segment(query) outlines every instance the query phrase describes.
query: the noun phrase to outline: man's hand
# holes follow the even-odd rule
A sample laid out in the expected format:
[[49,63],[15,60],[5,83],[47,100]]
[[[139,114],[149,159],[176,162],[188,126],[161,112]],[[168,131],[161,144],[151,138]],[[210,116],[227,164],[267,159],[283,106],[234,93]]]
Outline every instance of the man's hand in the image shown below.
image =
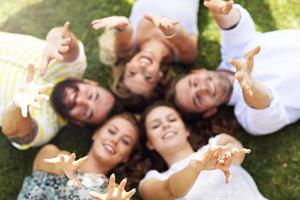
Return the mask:
[[47,41],[47,45],[44,50],[43,54],[42,65],[40,73],[42,75],[46,74],[45,73],[47,68],[50,61],[54,59],[61,62],[64,61],[64,54],[68,53],[68,52],[70,49],[71,41],[70,22],[66,22],[63,27],[63,29],[60,36],[55,39],[56,40]]
[[259,53],[261,48],[259,46],[254,49],[245,54],[245,55],[242,59],[238,60],[232,59],[228,62],[233,65],[237,70],[235,74],[235,76],[238,80],[243,90],[244,91],[248,92],[249,96],[253,96],[253,90],[251,89],[253,84],[253,78],[251,75],[252,69],[253,71],[254,61],[254,56],[258,54]]
[[92,27],[96,30],[104,28],[107,29],[115,28],[121,31],[126,29],[129,23],[129,21],[127,17],[121,16],[110,16],[112,17],[108,17],[100,19],[93,20],[91,23]]
[[94,198],[98,200],[126,200],[130,199],[135,193],[136,191],[137,190],[133,189],[128,192],[124,191],[126,190],[124,189],[127,181],[127,179],[123,179],[120,184],[119,187],[115,182],[115,176],[116,175],[112,174],[109,181],[108,192],[105,194],[99,194],[93,191],[90,192],[90,195]]
[[238,159],[243,155],[252,152],[248,149],[243,148],[239,149],[234,147],[224,146],[215,146],[217,147],[213,147],[209,148],[207,152],[205,152],[202,158],[198,160],[194,160],[194,168],[200,171],[203,170],[210,170],[221,169],[225,176],[225,182],[228,183],[230,179],[231,176],[229,170],[230,166],[234,160],[234,159]]
[[174,35],[175,33],[176,35],[177,29],[178,29],[177,24],[179,24],[179,21],[174,20],[164,17],[147,14],[146,15],[145,13],[144,18],[148,20],[152,23],[158,28],[160,29],[165,36],[169,37]]
[[233,0],[226,1],[220,0],[204,0],[204,6],[208,8],[213,14],[217,14],[226,15],[230,12],[233,6],[234,2]]
[[47,84],[40,86],[37,85],[33,83],[34,75],[34,65],[30,64],[29,63],[28,69],[27,82],[17,90],[18,91],[14,94],[13,101],[15,105],[21,108],[21,112],[23,117],[26,118],[28,113],[28,106],[31,106],[35,108],[40,108],[40,107],[39,103],[44,100],[48,100],[49,98],[45,93],[47,90],[53,87],[53,84]]
[[89,156],[86,156],[75,161],[76,156],[73,152],[70,156],[65,154],[61,154],[54,158],[47,159],[43,159],[45,160],[45,162],[57,164],[64,172],[66,176],[70,179],[75,187],[81,189],[82,187],[82,185],[78,179],[76,174],[79,167],[87,161],[88,157]]

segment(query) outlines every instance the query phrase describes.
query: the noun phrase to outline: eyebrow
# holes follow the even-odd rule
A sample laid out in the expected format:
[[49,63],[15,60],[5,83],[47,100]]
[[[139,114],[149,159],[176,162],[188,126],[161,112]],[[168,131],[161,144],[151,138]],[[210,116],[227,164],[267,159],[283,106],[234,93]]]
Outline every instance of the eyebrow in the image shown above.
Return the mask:
[[[67,99],[67,105],[66,105],[70,111],[71,110],[76,106],[76,101],[78,94],[78,90],[72,88],[72,91],[76,92],[75,93],[74,100],[73,104],[70,105],[70,102],[68,97]],[[67,97],[66,92],[64,95],[65,95],[64,99],[65,98]]]
[[110,125],[113,126],[118,132],[119,130],[119,128],[113,124]]
[[192,87],[192,83],[190,78],[188,81],[189,88],[191,88]]

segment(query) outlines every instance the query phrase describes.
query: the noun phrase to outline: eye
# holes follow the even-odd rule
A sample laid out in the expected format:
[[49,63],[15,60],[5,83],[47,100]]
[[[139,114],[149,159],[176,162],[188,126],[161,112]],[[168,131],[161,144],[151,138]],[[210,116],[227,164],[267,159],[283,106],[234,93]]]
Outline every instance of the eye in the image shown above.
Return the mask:
[[113,129],[109,128],[108,131],[111,135],[115,135],[116,133],[117,132]]
[[149,74],[145,74],[145,78],[144,76],[145,80],[147,80],[148,81],[152,79],[152,76]]
[[128,73],[129,76],[134,76],[137,72],[134,70],[130,70]]
[[122,142],[126,145],[129,146],[130,144],[130,143],[129,139],[125,138],[122,138]]
[[91,100],[92,100],[93,95],[92,94],[92,93],[88,95],[88,99]]
[[177,120],[176,116],[172,115],[168,117],[168,121],[171,122],[175,122]]
[[160,125],[162,123],[158,122],[154,122],[156,123],[152,123],[151,128],[153,129],[157,129]]

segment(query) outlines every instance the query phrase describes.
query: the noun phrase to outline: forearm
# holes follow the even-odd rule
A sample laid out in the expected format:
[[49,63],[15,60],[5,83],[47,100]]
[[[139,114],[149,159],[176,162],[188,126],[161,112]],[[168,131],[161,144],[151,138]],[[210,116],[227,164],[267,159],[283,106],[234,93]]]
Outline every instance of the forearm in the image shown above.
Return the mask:
[[115,41],[116,49],[117,53],[121,53],[125,51],[126,51],[131,48],[132,41],[132,35],[133,31],[132,29],[132,25],[129,23],[124,30],[117,28],[116,27],[115,36]]
[[[75,35],[74,35],[71,31],[69,36],[71,40],[68,46],[69,46],[69,51],[68,49],[67,53],[62,54],[63,58],[64,58],[63,61],[66,62],[70,62],[74,61],[78,57],[80,52],[79,47],[79,41]],[[50,30],[47,35],[46,40],[49,46],[50,45],[55,45],[59,44],[62,38],[63,28],[64,27],[57,27]]]
[[241,89],[243,90],[243,95],[245,102],[248,106],[253,108],[256,109],[264,109],[268,107],[271,104],[272,100],[272,95],[270,91],[263,85],[257,81],[253,78],[251,86],[250,84],[250,89],[253,91],[252,96],[245,88]]
[[239,9],[233,6],[233,7],[229,13],[227,15],[223,14],[216,13],[212,13],[214,19],[218,26],[222,29],[228,29],[234,26],[239,23],[241,17],[241,13],[240,13]]
[[178,24],[177,30],[175,30],[174,36],[166,39],[176,48],[176,49],[178,52],[179,60],[184,63],[189,64],[195,61],[197,56],[197,46],[198,38],[197,36],[187,32],[179,25]]
[[21,110],[20,108],[13,103],[5,109],[3,113],[2,122],[2,131],[6,137],[10,138],[21,137],[25,137],[31,133],[33,129],[33,126],[32,119],[29,113],[28,113],[26,118],[22,117]]
[[195,182],[199,175],[201,171],[200,169],[197,169],[195,161],[191,161],[185,168],[170,176],[167,182],[168,188],[169,191],[172,196],[177,198],[185,196],[189,191]]

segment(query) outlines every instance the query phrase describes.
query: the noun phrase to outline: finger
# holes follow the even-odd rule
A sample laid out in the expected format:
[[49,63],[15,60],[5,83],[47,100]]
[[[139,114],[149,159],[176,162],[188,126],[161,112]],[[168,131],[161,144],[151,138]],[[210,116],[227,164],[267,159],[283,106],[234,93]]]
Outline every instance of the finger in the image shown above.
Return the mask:
[[262,47],[258,46],[257,47],[247,53],[246,53],[245,57],[248,59],[253,59],[253,57],[259,53],[261,48]]
[[244,77],[243,75],[244,74],[240,72],[236,72],[235,75],[236,79],[240,82],[242,81]]
[[51,59],[47,56],[44,56],[42,62],[41,70],[40,71],[40,75],[43,76],[45,75],[46,71],[47,68]]
[[107,195],[111,196],[113,194],[115,183],[115,177],[114,172],[110,177],[109,182]]
[[153,22],[153,16],[149,14],[144,14],[144,18],[152,22]]
[[238,69],[236,70],[241,70],[242,66],[242,63],[238,60],[234,59],[231,59],[230,58],[229,63],[235,67],[236,68]]
[[104,28],[106,28],[107,24],[105,23],[97,23],[92,25],[93,29],[98,30]]
[[130,190],[130,191],[125,194],[127,195],[123,195],[125,196],[121,199],[123,200],[125,200],[129,199],[135,194],[136,190],[137,189],[134,189]]
[[70,33],[70,22],[68,21],[64,24],[63,28],[62,35],[63,38],[67,37]]
[[60,158],[56,157],[54,158],[50,158],[44,159],[45,162],[50,163],[59,163],[60,162]]
[[67,37],[63,39],[61,43],[61,45],[70,45],[71,39],[71,37]]
[[221,13],[224,14],[228,14],[232,9],[234,2],[232,1],[228,1],[224,7],[222,9]]
[[68,52],[70,48],[68,47],[70,46],[61,46],[58,48],[58,52],[61,54],[64,54]]
[[48,92],[46,91],[54,87],[54,84],[52,83],[47,83],[47,84],[40,86],[39,85],[38,92],[41,93]]
[[35,68],[33,64],[29,64],[28,67],[28,73],[26,81],[28,83],[32,81],[33,81],[34,77]]
[[71,179],[73,186],[77,188],[77,189],[81,189],[83,187],[81,182],[76,178],[78,177],[74,178]]
[[101,197],[104,196],[96,192],[92,191],[90,191],[89,194],[94,198],[98,200],[105,200]]
[[72,164],[74,162],[76,158],[76,154],[74,153],[72,153],[67,161],[68,164]]
[[27,116],[28,110],[28,106],[26,105],[21,105],[21,113],[23,118],[26,118]]
[[74,162],[74,164],[77,168],[81,166],[83,164],[88,160],[89,156],[84,156],[86,157],[83,157]]
[[45,101],[49,100],[49,96],[44,94],[40,94],[42,95],[37,95],[39,96],[35,97],[35,100],[39,102],[44,101]]
[[31,106],[37,109],[41,109],[39,108],[41,107],[39,103],[35,101],[33,101],[30,103],[30,107]]
[[225,176],[225,182],[228,183],[229,183],[229,182],[231,179],[231,175],[229,171],[230,170],[222,170]]
[[56,52],[54,56],[55,59],[60,62],[63,62],[64,58],[59,52]]
[[241,151],[241,152],[249,154],[250,152],[251,154],[251,149],[243,148],[239,150]]
[[123,190],[124,190],[125,186],[127,182],[127,178],[124,178],[121,182],[118,188],[117,199],[121,199]]

